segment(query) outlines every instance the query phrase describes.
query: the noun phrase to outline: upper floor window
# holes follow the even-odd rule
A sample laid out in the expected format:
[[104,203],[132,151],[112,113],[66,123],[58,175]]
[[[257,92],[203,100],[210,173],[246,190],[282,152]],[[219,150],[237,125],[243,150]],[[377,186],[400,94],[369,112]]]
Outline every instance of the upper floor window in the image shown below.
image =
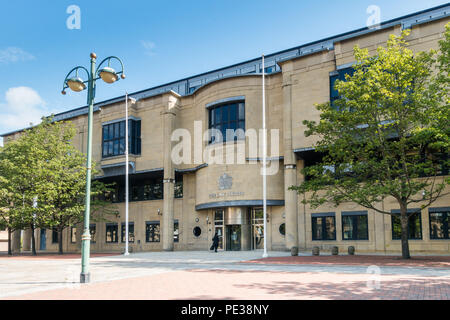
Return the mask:
[[[125,120],[123,121],[117,122],[109,124],[103,126],[102,153],[103,158],[115,156],[124,155],[125,153]],[[129,154],[133,154],[137,155],[141,154],[141,120],[129,120]]]
[[[234,133],[237,129],[241,129],[245,131],[245,102],[235,102],[228,104],[223,104],[209,109],[209,129],[217,129],[216,134],[213,132],[211,136],[210,143],[217,143],[230,141],[234,141],[238,140],[238,136]],[[229,136],[227,138],[227,130],[233,130]],[[219,133],[220,132],[221,139],[220,140]]]
[[330,102],[333,107],[334,107],[334,102],[339,99],[341,98],[338,91],[335,87],[336,81],[336,80],[345,81],[346,81],[346,76],[347,74],[351,76],[353,76],[354,72],[354,70],[351,66],[350,68],[341,69],[334,72],[330,75]]

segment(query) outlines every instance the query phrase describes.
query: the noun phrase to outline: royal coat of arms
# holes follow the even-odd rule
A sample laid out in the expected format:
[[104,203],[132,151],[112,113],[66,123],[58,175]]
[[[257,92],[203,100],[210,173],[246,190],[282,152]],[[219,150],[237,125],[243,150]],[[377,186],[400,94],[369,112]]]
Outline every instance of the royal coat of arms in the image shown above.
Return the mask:
[[221,176],[220,176],[218,184],[220,190],[229,190],[232,188],[233,182],[233,178],[227,174],[225,173]]

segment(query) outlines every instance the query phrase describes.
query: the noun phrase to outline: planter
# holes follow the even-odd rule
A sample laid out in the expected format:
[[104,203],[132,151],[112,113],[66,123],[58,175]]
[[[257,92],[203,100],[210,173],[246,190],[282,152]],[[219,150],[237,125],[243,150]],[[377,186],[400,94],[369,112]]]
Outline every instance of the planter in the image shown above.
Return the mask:
[[320,254],[320,248],[318,247],[313,247],[312,254],[315,256],[319,256]]
[[292,247],[291,250],[291,256],[298,256],[298,247]]
[[350,255],[354,255],[355,251],[355,247],[353,246],[349,246],[348,249],[348,254]]
[[335,256],[339,254],[339,248],[337,246],[333,246],[335,247],[332,247],[332,255],[336,255]]

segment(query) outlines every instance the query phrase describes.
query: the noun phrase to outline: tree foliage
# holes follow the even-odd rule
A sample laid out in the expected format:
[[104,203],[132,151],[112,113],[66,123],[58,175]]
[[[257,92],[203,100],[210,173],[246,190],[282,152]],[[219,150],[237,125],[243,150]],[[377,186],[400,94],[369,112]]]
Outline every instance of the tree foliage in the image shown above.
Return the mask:
[[314,208],[326,203],[338,204],[352,202],[380,213],[392,214],[377,204],[389,197],[395,199],[400,207],[402,231],[402,256],[409,259],[407,225],[409,216],[406,209],[411,206],[425,208],[442,196],[449,181],[443,174],[443,168],[448,167],[449,126],[448,121],[448,64],[449,28],[447,25],[446,39],[440,43],[442,52],[436,59],[437,51],[414,53],[409,49],[405,39],[409,34],[408,29],[399,36],[391,35],[385,47],[378,47],[376,55],[371,56],[367,49],[354,48],[355,63],[353,76],[347,75],[345,81],[336,81],[335,86],[341,97],[333,103],[320,104],[316,106],[321,113],[319,122],[303,121],[307,127],[306,136],[317,135],[316,151],[323,156],[316,164],[305,168],[302,173],[308,178],[300,185],[292,188],[305,195],[304,202]]

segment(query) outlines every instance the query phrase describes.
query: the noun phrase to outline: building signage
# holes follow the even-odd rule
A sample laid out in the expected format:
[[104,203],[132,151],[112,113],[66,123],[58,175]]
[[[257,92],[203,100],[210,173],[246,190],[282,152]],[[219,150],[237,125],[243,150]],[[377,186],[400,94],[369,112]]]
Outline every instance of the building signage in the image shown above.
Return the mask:
[[[219,177],[218,184],[218,189],[222,191],[229,190],[232,188],[233,184],[233,178],[227,174],[225,172],[223,175]],[[210,199],[214,199],[230,197],[244,196],[244,192],[238,192],[228,191],[230,192],[225,192],[211,193],[209,196]]]

